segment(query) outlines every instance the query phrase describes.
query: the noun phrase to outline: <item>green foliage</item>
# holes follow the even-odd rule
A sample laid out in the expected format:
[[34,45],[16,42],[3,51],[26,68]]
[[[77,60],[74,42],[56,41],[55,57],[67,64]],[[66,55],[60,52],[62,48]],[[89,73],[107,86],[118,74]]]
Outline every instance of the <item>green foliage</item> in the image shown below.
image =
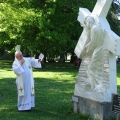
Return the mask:
[[93,8],[96,2],[96,0],[83,0],[85,1],[79,0],[48,0],[11,0],[1,0],[0,3],[0,27],[1,25],[0,32],[0,44],[0,51],[3,51],[8,50],[13,52],[14,50],[15,45],[20,44],[23,52],[25,51],[29,51],[33,53],[40,52],[42,52],[47,55],[47,54],[51,56],[63,54],[66,51],[70,52],[74,50],[76,44],[82,31],[82,28],[77,20],[78,13],[79,11],[79,7],[84,7],[89,9],[92,11]]
[[117,17],[116,14],[117,14],[116,11],[117,9],[112,5],[107,16],[107,19],[109,23],[112,30],[119,36],[120,36],[120,22]]

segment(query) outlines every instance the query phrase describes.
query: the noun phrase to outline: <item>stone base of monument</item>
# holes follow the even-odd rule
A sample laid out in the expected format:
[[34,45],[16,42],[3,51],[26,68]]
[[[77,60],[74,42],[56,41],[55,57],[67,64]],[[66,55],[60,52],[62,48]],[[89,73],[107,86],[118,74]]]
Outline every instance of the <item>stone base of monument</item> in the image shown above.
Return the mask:
[[110,102],[100,102],[96,101],[86,98],[78,96],[74,96],[73,94],[72,99],[73,109],[74,113],[81,113],[85,115],[87,115],[94,119],[95,120],[108,120],[115,119],[116,115],[115,114],[112,110],[112,103]]

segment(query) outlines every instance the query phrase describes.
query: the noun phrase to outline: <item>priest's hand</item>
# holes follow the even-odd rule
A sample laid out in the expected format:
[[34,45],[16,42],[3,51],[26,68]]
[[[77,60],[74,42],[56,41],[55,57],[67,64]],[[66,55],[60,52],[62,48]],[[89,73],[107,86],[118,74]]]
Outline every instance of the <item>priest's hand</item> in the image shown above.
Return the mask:
[[38,59],[38,62],[41,62],[41,59]]
[[22,59],[20,64],[23,65],[25,61],[26,60]]

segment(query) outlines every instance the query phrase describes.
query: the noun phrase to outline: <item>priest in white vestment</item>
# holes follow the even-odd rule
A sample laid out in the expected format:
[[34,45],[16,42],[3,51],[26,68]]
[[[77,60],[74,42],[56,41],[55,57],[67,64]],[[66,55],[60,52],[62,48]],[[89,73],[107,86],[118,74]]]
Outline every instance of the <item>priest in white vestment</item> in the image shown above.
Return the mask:
[[34,88],[34,80],[32,71],[32,67],[37,68],[41,68],[41,59],[37,59],[27,58],[23,57],[22,52],[20,51],[16,51],[15,54],[15,61],[14,61],[12,66],[13,70],[16,75],[16,82],[18,93],[18,111],[27,111],[31,110],[32,107],[35,107],[34,97],[35,93]]

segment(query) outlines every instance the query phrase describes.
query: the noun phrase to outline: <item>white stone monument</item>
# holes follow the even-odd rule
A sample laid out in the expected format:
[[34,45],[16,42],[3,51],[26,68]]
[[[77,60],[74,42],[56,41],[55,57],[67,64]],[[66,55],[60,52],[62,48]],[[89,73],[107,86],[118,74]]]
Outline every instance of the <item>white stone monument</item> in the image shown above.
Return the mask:
[[[79,11],[78,20],[83,27],[83,31],[76,46],[75,50],[75,54],[80,58],[82,58],[82,62],[79,71],[78,77],[75,84],[74,95],[72,98],[73,102],[74,102],[74,106],[79,103],[78,107],[81,112],[86,110],[80,110],[81,106],[80,106],[80,102],[81,98],[86,98],[84,99],[92,100],[93,103],[92,105],[97,109],[97,107],[101,104],[102,104],[102,108],[100,108],[103,112],[105,107],[104,107],[103,103],[107,102],[110,103],[112,99],[112,93],[117,93],[116,69],[116,56],[120,54],[120,37],[112,31],[106,17],[107,14],[112,2],[112,0],[97,0],[97,2],[92,12],[92,14],[88,9],[84,8],[79,8]],[[96,109],[94,114],[90,110],[90,114],[94,117],[92,118],[97,118],[101,120],[105,119],[104,113],[96,113]],[[78,109],[74,108],[74,112],[78,111],[76,110]],[[84,105],[87,103],[81,103]],[[93,101],[97,102],[98,103],[94,103]],[[90,108],[91,110],[91,106],[89,106]]]

